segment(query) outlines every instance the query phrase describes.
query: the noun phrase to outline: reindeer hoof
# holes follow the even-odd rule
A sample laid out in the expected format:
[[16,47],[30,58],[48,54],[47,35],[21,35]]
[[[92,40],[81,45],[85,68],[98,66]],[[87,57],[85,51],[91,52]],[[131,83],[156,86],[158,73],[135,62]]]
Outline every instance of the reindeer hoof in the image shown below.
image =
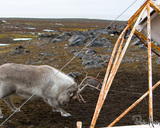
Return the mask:
[[14,110],[12,111],[14,112],[20,112],[22,111],[18,108]]
[[0,119],[3,119],[5,117],[2,115],[0,115]]
[[68,113],[66,113],[60,116],[66,117],[70,117],[72,115]]

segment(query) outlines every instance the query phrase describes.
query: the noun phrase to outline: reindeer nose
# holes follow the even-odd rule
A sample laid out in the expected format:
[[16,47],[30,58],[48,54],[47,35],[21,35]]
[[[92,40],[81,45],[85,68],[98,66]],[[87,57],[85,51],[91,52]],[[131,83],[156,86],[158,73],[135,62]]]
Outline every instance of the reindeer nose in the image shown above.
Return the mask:
[[61,105],[66,106],[68,105],[68,102],[62,102],[64,103]]

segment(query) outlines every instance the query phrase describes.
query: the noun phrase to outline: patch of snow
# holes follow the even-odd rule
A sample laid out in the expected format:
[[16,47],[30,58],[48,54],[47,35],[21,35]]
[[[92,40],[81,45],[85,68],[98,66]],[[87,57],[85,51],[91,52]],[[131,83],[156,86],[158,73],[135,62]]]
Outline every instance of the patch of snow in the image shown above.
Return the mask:
[[45,29],[42,31],[49,32],[54,32],[54,30]]
[[114,35],[115,34],[111,34],[109,35],[113,37]]
[[63,24],[57,23],[56,24],[56,25],[63,26]]
[[4,20],[2,20],[2,23],[6,23],[6,21]]
[[7,46],[11,44],[9,44],[0,44],[0,46]]
[[37,28],[26,28],[30,30],[35,30]]
[[28,41],[33,39],[31,38],[17,38],[13,39],[13,41]]

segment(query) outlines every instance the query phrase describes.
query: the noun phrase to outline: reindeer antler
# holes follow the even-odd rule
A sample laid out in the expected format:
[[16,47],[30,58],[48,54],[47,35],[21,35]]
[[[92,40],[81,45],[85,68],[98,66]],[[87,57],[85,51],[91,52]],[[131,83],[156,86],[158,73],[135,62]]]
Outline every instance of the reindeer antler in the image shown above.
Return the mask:
[[[86,74],[86,76],[81,82],[78,86],[78,90],[75,97],[73,98],[76,99],[80,102],[86,103],[86,102],[83,97],[82,97],[80,93],[81,93],[84,88],[88,86],[97,90],[100,90],[99,86],[102,84],[102,81],[99,80],[98,77],[100,73],[98,73],[96,77],[88,76],[88,74]],[[86,82],[84,81],[88,79],[93,79],[99,83],[96,87],[88,83],[88,80],[87,82],[84,86],[83,83]]]

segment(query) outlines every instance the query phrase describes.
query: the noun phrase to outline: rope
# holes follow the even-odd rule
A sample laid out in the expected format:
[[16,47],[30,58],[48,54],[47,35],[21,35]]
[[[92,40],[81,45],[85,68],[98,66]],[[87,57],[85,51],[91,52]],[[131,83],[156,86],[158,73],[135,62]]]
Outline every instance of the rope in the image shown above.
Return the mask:
[[60,70],[49,79],[47,80],[49,81],[45,81],[47,82],[43,85],[32,94],[19,108],[18,107],[16,111],[15,111],[7,118],[0,124],[0,127],[6,122],[20,109],[30,100],[33,96],[43,88],[46,84],[60,72],[71,62],[85,49],[94,41],[109,27],[110,26],[120,17],[134,4],[137,0],[136,0],[128,7],[119,15],[105,28],[93,39],[83,48],[75,55],[74,54],[73,58],[70,59]]

